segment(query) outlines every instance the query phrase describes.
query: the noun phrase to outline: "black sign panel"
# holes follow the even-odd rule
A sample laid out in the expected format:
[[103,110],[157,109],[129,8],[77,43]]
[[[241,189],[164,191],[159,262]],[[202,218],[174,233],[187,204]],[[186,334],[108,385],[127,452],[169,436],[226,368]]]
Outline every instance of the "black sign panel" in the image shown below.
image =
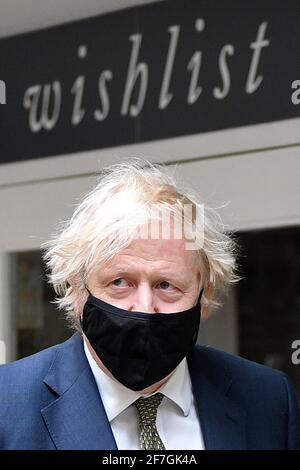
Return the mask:
[[255,0],[173,0],[146,5],[1,40],[0,45],[0,90],[6,91],[6,104],[0,104],[0,162],[9,162],[204,132],[296,117],[300,115],[300,0],[269,1]]

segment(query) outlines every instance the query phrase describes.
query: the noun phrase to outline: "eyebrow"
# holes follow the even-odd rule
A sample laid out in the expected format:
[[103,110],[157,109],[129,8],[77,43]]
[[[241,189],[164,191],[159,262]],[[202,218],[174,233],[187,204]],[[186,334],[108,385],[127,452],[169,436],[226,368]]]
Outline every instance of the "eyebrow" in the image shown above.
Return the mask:
[[[125,265],[120,265],[116,266],[112,266],[108,268],[104,268],[103,267],[102,272],[106,272],[109,274],[113,273],[116,274],[120,273],[135,274],[140,272],[140,270],[135,268],[131,266]],[[169,275],[165,267],[160,270],[164,272],[164,275]],[[153,273],[156,274],[161,275],[161,271],[160,273],[156,272],[158,273]]]
[[107,268],[104,268],[100,271],[106,275],[114,275],[127,273],[128,274],[131,272],[138,272],[137,270],[133,270],[127,266],[117,265],[119,266],[111,266]]
[[[125,265],[123,266],[114,267],[114,266],[102,270],[100,274],[106,278],[112,276],[125,275],[135,275],[140,273],[140,271],[132,267],[131,267]],[[181,275],[179,276],[173,273],[175,272],[170,272],[164,268],[161,269],[163,270],[150,273],[152,277],[166,278],[179,283],[183,284],[187,284],[190,280],[186,280],[186,275]]]

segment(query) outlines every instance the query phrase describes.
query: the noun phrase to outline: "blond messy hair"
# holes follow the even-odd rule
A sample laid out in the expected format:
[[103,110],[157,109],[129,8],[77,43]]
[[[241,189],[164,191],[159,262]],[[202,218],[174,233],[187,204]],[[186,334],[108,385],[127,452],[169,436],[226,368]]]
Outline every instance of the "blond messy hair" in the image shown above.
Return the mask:
[[[69,221],[61,223],[57,232],[50,241],[42,244],[43,256],[49,271],[48,280],[53,286],[58,297],[54,301],[60,309],[65,310],[67,319],[73,329],[80,329],[80,313],[87,295],[85,287],[88,278],[93,270],[109,261],[121,250],[130,244],[134,230],[127,230],[141,227],[153,212],[153,207],[170,211],[174,214],[181,213],[184,204],[190,203],[196,209],[204,206],[197,193],[186,187],[162,164],[153,164],[146,159],[133,158],[105,168],[101,171],[98,184],[81,200]],[[227,286],[238,279],[235,273],[235,243],[231,235],[225,232],[225,226],[216,210],[205,206],[203,221],[202,234],[196,239],[201,241],[196,254],[201,275],[199,290],[204,289],[201,302],[202,306],[209,308],[219,305],[218,298],[219,294],[225,291]]]

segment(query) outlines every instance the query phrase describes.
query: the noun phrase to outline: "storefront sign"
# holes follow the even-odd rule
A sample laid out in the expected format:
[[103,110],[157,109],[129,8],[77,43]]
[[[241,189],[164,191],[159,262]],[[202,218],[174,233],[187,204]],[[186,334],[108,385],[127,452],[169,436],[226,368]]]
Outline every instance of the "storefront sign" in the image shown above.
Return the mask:
[[6,106],[0,107],[0,162],[9,162],[185,135],[291,118],[300,116],[300,106],[296,106],[299,95],[297,82],[300,59],[300,4],[298,0],[275,1],[245,0],[171,0],[129,9],[6,39],[0,40],[0,75],[6,85]]

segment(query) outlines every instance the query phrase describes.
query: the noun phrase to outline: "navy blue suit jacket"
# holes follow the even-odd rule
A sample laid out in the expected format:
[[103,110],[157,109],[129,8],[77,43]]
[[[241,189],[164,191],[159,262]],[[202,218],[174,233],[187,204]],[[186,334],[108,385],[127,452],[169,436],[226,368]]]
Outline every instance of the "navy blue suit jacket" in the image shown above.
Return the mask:
[[[94,378],[84,352],[82,339],[79,333],[75,333],[68,341],[21,360],[0,367],[0,449],[97,449],[112,450],[117,448]],[[196,346],[188,358],[193,390],[197,405],[206,449],[300,449],[300,420],[297,399],[287,376],[280,372],[205,346]]]

